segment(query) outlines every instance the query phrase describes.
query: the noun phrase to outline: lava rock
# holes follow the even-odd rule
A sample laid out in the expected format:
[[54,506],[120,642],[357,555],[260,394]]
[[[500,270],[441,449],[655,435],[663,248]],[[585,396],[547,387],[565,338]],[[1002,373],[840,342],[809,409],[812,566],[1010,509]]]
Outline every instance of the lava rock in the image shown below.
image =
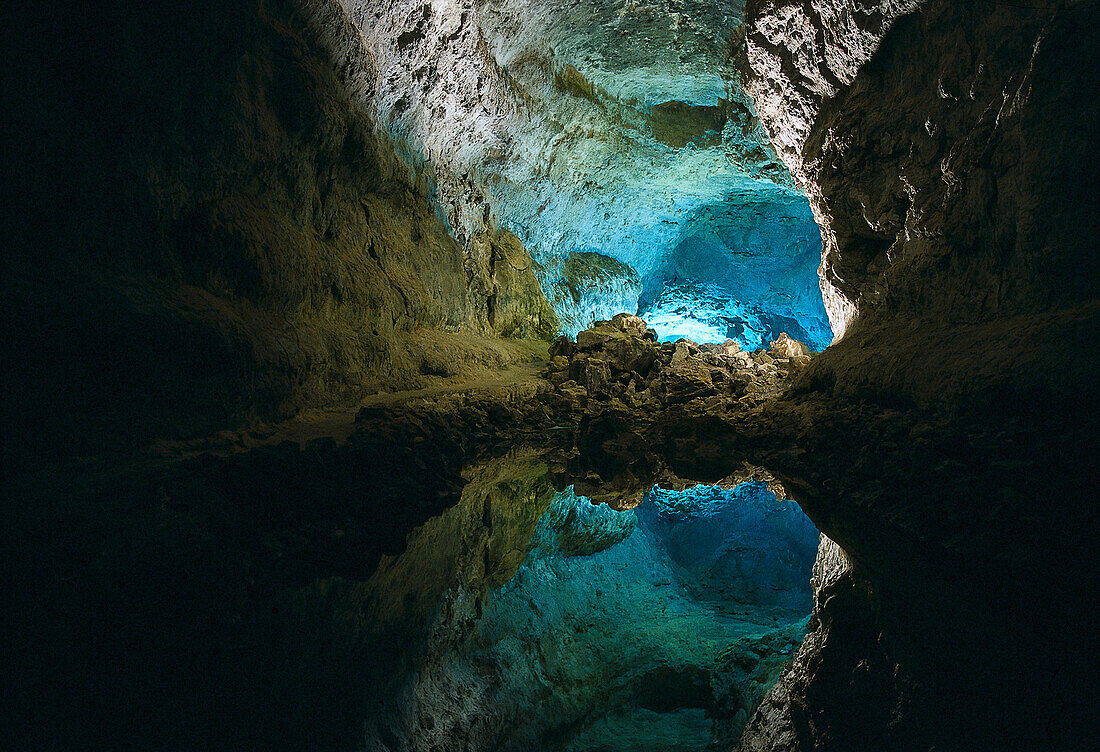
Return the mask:
[[782,332],[776,340],[772,342],[769,351],[772,356],[776,358],[784,358],[809,357],[809,349],[805,344],[789,337],[786,332]]

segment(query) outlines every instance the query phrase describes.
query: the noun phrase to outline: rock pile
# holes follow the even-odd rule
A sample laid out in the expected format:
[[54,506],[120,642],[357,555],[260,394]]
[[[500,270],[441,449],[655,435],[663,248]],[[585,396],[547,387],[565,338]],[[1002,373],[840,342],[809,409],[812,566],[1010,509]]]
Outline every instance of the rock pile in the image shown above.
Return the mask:
[[544,374],[558,394],[583,408],[589,400],[604,401],[618,400],[630,407],[641,408],[683,404],[699,401],[700,406],[708,409],[734,401],[745,406],[753,406],[781,391],[795,374],[809,363],[810,355],[807,346],[783,333],[768,350],[742,351],[736,342],[728,341],[718,344],[699,344],[687,339],[662,343],[657,341],[656,333],[638,316],[620,312],[609,321],[596,321],[589,329],[579,332],[575,341],[563,334],[551,346],[549,364]]

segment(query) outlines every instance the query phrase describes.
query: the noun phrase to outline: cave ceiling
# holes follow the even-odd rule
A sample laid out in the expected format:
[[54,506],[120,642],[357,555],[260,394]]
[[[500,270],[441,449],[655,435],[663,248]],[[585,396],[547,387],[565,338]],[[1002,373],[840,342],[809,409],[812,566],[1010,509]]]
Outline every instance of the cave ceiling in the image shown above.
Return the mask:
[[[808,205],[774,151],[733,71],[744,4],[665,0],[643,3],[620,0],[424,2],[352,0],[345,9],[365,48],[358,71],[378,123],[392,135],[416,180],[430,193],[458,240],[468,243],[488,226],[500,226],[517,234],[539,265],[538,276],[567,333],[622,310],[650,314],[662,336],[685,335],[714,341],[733,336],[749,346],[768,343],[773,326],[803,326],[797,334],[820,350],[832,339],[816,287],[821,242]],[[600,254],[628,267],[597,279],[570,277],[570,262],[579,254]]]

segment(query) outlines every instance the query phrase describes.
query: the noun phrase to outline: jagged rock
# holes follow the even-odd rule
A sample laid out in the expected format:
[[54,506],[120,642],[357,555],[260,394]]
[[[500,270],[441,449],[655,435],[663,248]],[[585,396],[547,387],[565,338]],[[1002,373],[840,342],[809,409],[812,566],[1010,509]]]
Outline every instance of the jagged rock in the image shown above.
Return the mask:
[[789,337],[786,332],[782,332],[778,338],[772,342],[768,353],[775,358],[803,358],[809,356],[809,350],[805,344]]
[[[745,353],[733,342],[700,345],[685,339],[672,343],[657,343],[650,338],[644,320],[624,314],[610,321],[597,321],[590,329],[577,333],[580,345],[571,348],[564,338],[553,345],[554,353],[573,352],[572,360],[555,354],[548,379],[557,386],[570,379],[585,386],[588,398],[598,400],[618,398],[635,407],[652,404],[656,400],[665,405],[685,404],[702,398],[701,409],[718,409],[724,400],[749,399],[748,405],[756,405],[778,394],[789,382],[792,374],[810,362],[808,355],[774,360],[767,352]],[[615,322],[627,322],[622,328]]]
[[551,358],[558,356],[563,356],[567,358],[572,357],[576,348],[576,344],[573,339],[566,335],[561,335],[552,342],[549,349],[549,354]]
[[664,400],[667,404],[674,404],[683,403],[701,397],[709,397],[716,393],[710,370],[701,364],[689,362],[681,362],[664,373],[662,377]]
[[575,406],[583,406],[586,402],[588,394],[585,388],[580,385],[575,381],[569,380],[561,384],[558,388],[558,392],[569,400]]
[[731,357],[738,355],[742,352],[738,343],[731,340],[728,340],[723,343],[717,345],[719,353]]
[[583,352],[592,350],[601,349],[605,344],[616,336],[617,331],[608,326],[606,322],[596,322],[591,328],[582,331],[577,334],[576,343],[577,349]]
[[612,382],[611,369],[607,361],[600,358],[590,357],[587,361],[587,365],[585,369],[585,385],[589,395],[595,397],[602,397],[610,395]]
[[649,330],[645,321],[641,318],[635,315],[624,313],[619,313],[612,318],[611,322],[614,326],[622,331],[642,337],[644,337]]
[[673,367],[683,362],[699,352],[700,348],[698,344],[688,339],[681,339],[674,343],[674,349],[670,362]]
[[586,381],[586,371],[588,356],[583,354],[573,358],[570,363],[568,373],[570,379],[580,383]]
[[[1074,620],[1081,610],[1051,588],[1091,556],[1091,543],[1068,533],[1084,520],[1053,488],[1078,475],[1081,455],[1068,435],[1096,435],[1096,418],[1079,415],[1063,426],[1051,416],[1096,395],[1095,356],[1083,368],[1058,345],[1070,331],[1097,332],[1097,192],[1085,186],[1096,176],[1098,29],[1096,3],[995,5],[924,1],[750,0],[744,30],[745,83],[775,144],[810,199],[822,231],[821,288],[838,340],[809,364],[789,358],[797,389],[791,407],[807,417],[820,409],[831,427],[809,431],[828,442],[772,462],[770,471],[806,479],[807,467],[821,462],[820,480],[799,497],[811,517],[858,561],[876,590],[836,589],[831,609],[840,639],[815,654],[804,682],[776,685],[778,716],[751,724],[746,750],[1041,749],[1079,746],[1081,723],[1094,714],[1065,677],[1084,677],[1074,654]],[[1038,485],[1009,479],[1025,467],[1044,476]],[[1054,671],[1064,678],[1042,687],[1033,676]],[[904,687],[912,672],[920,676],[920,692]],[[926,440],[933,423],[944,430],[937,441]],[[871,402],[895,407],[872,417]],[[955,416],[941,423],[928,414]]]

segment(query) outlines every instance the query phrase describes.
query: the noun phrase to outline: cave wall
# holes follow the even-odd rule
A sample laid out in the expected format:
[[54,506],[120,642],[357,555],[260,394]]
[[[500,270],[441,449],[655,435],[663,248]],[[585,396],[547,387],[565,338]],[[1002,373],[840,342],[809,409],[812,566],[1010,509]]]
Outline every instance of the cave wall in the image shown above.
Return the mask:
[[[861,10],[842,3],[760,3],[750,6],[753,18],[746,36],[747,84],[774,143],[807,193],[824,232],[823,289],[836,329],[845,330],[855,318],[914,319],[922,315],[962,323],[1078,305],[1095,297],[1096,257],[1080,250],[1082,239],[1095,237],[1097,217],[1086,208],[1095,183],[1096,158],[1087,145],[1096,124],[1090,57],[1071,53],[1074,38],[1087,31],[1090,3],[1050,4],[1048,8],[946,8],[937,3],[882,3]],[[818,29],[819,37],[794,33],[799,27]]]
[[832,562],[835,601],[820,603],[813,632],[740,744],[745,750],[853,749],[1081,748],[1090,703],[1074,687],[1085,678],[1075,654],[1073,625],[1087,619],[1085,606],[1064,588],[1065,573],[1087,568],[1094,523],[1084,498],[1095,496],[1094,411],[1079,408],[1096,400],[1095,352],[1074,351],[1067,342],[1095,342],[1098,332],[1095,175],[1097,166],[1096,3],[874,3],[763,0],[748,3],[744,48],[745,84],[778,151],[807,195],[823,231],[822,288],[834,328],[843,337],[812,363],[783,406],[777,404],[759,430],[785,430],[806,455],[779,448],[763,463],[781,478],[820,528],[842,547],[848,563]]
[[513,235],[481,224],[470,240],[476,254],[456,242],[432,201],[433,177],[401,160],[387,133],[377,128],[369,105],[331,40],[347,30],[337,25],[315,32],[329,17],[318,4],[260,0],[155,8],[122,0],[91,9],[79,7],[47,20],[31,9],[18,13],[10,36],[28,82],[16,107],[11,192],[19,212],[6,262],[4,308],[22,376],[10,401],[17,415],[29,403],[38,411],[28,430],[43,424],[54,450],[124,445],[166,435],[182,438],[253,418],[285,417],[306,404],[326,403],[370,390],[422,386],[447,361],[449,373],[502,367],[527,352],[497,342],[499,336],[538,339],[555,335],[559,323],[536,284],[530,257]]
[[[430,165],[437,182],[436,200],[458,239],[465,242],[486,219],[517,234],[540,265],[537,275],[569,335],[623,310],[635,314],[674,273],[681,243],[700,233],[723,234],[732,241],[727,253],[747,261],[774,259],[782,266],[791,248],[817,232],[804,202],[769,143],[734,75],[729,41],[741,19],[742,2],[717,4],[703,0],[638,4],[619,0],[585,0],[569,4],[540,0],[441,2],[353,0],[339,6],[365,46],[360,60],[349,65],[372,83],[379,120],[411,160]],[[710,279],[726,303],[741,303],[814,320],[831,340],[819,300],[787,302],[749,288],[745,274]],[[574,278],[577,254],[607,256],[598,286]],[[764,214],[764,222],[792,228],[789,233],[755,234],[754,212]],[[798,265],[800,288],[812,281],[817,259]]]

